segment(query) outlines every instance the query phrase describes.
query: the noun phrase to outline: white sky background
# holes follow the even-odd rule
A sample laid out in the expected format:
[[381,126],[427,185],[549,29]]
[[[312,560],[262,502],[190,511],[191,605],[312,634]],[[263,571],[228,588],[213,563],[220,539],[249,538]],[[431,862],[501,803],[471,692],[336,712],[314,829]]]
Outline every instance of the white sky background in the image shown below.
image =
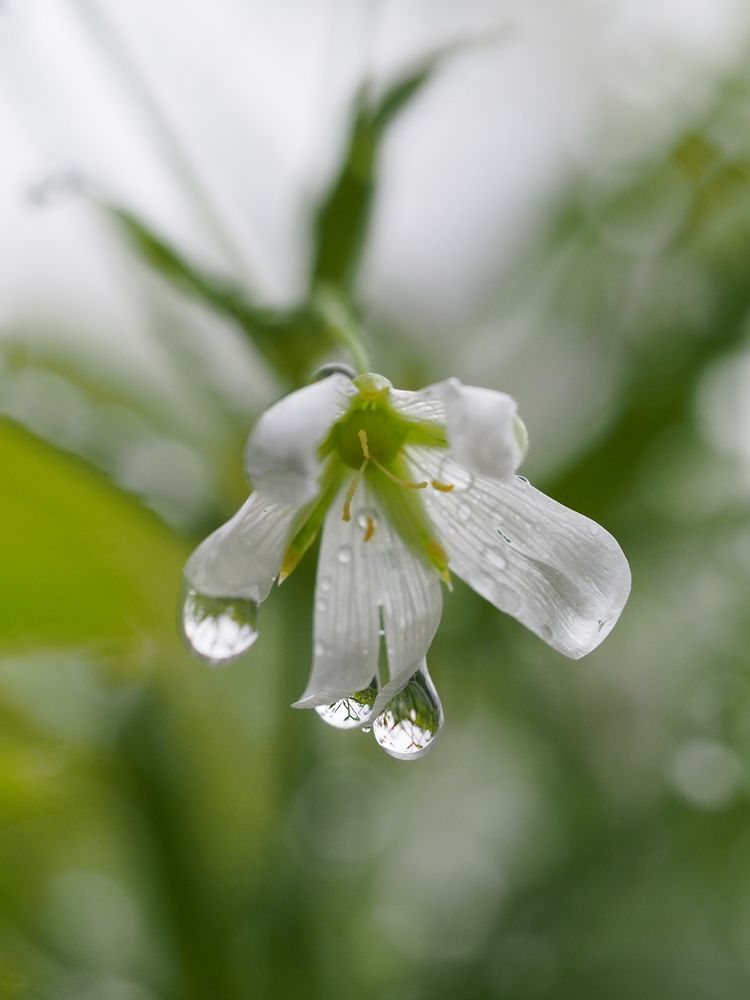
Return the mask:
[[[481,40],[452,58],[393,129],[384,151],[378,204],[361,283],[362,298],[375,312],[413,331],[418,351],[438,333],[447,369],[470,379],[482,372],[465,334],[474,314],[567,179],[576,171],[621,174],[654,143],[664,143],[687,114],[699,107],[722,68],[737,56],[747,34],[750,6],[743,0],[406,0],[193,0],[5,0],[0,18],[0,334],[39,327],[114,351],[137,370],[168,380],[151,343],[148,312],[127,259],[89,208],[63,197],[40,209],[26,197],[31,186],[70,170],[83,172],[97,187],[140,213],[199,260],[242,280],[263,302],[291,302],[304,288],[307,214],[334,168],[353,91],[366,75],[381,82],[436,47],[463,39]],[[266,384],[244,370],[228,341],[223,375],[231,392]],[[206,317],[190,316],[193,326],[207,328]]]

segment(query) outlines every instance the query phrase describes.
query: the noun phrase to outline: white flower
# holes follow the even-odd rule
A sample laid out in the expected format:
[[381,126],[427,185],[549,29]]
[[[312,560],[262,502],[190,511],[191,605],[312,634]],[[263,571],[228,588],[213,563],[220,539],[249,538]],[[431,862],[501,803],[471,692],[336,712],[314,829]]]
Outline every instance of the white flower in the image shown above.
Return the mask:
[[239,512],[198,546],[186,565],[185,633],[196,652],[211,662],[227,662],[242,654],[256,638],[255,612],[277,580],[283,581],[322,531],[315,595],[313,664],[308,686],[297,707],[316,707],[324,720],[341,727],[372,725],[379,743],[394,756],[415,757],[427,749],[442,724],[442,709],[424,660],[439,623],[442,601],[441,581],[449,585],[452,572],[498,608],[511,615],[561,653],[576,659],[596,648],[616,623],[630,592],[630,571],[619,545],[603,527],[548,498],[515,473],[526,452],[527,434],[510,396],[450,379],[417,392],[396,391],[383,376],[368,374],[352,379],[337,372],[287,396],[260,416],[247,445],[246,466],[254,491]]

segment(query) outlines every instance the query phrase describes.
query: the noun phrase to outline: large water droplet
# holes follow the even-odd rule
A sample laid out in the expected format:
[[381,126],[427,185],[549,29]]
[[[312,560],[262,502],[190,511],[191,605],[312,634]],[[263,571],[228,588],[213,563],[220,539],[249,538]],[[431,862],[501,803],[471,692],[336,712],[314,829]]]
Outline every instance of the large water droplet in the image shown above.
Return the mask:
[[378,681],[374,678],[370,685],[364,690],[356,692],[347,698],[335,702],[329,705],[317,706],[315,710],[323,721],[332,726],[339,729],[351,729],[363,726],[370,719],[374,703],[378,693]]
[[254,601],[237,597],[216,597],[203,594],[193,589],[188,589],[183,600],[181,625],[184,636],[194,653],[209,664],[218,665],[228,663],[240,657],[253,645],[258,635],[257,621],[258,605]]
[[474,479],[472,473],[462,467],[449,457],[447,457],[442,460],[439,470],[438,478],[442,482],[453,487],[453,492],[459,492],[467,490],[473,485]]
[[378,744],[390,755],[398,759],[411,760],[426,754],[432,746],[443,724],[443,711],[439,697],[426,668],[422,667],[412,677],[404,688],[391,698],[385,709],[373,722],[373,733]]

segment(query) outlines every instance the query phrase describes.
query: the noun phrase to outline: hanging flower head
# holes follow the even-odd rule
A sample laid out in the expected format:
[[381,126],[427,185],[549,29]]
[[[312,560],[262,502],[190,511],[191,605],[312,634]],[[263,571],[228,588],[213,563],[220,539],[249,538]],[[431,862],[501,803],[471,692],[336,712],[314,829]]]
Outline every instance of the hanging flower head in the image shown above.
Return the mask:
[[259,418],[247,446],[246,465],[254,490],[241,509],[197,548],[187,562],[183,629],[194,652],[211,663],[226,663],[243,654],[257,638],[256,613],[277,579],[282,583],[322,531],[315,595],[313,661],[309,684],[296,707],[314,707],[325,721],[340,728],[372,728],[378,743],[395,757],[413,758],[427,751],[442,725],[442,709],[424,660],[440,620],[443,586],[454,573],[500,610],[512,615],[559,652],[576,659],[596,648],[616,623],[630,592],[630,571],[619,545],[603,527],[547,498],[516,473],[527,448],[527,435],[511,396],[449,380],[416,392],[397,391],[385,377],[371,373],[352,378],[336,372],[283,398]]

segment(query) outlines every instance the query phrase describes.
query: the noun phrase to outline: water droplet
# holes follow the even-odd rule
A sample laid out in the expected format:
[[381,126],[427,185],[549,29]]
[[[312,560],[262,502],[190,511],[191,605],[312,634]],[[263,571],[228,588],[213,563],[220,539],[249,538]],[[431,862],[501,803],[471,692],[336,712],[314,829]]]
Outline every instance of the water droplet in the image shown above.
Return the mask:
[[358,511],[356,518],[356,522],[359,528],[364,531],[368,531],[370,528],[375,529],[378,525],[378,518],[376,512],[370,508],[365,507]]
[[332,587],[332,580],[328,577],[324,576],[319,579],[317,583],[318,589],[323,592],[329,592]]
[[240,657],[252,646],[258,636],[257,619],[258,605],[254,601],[237,597],[216,597],[203,594],[193,589],[188,589],[183,600],[181,625],[184,636],[194,653],[206,662],[216,665],[228,663]]
[[391,698],[384,710],[373,722],[373,733],[379,746],[390,755],[398,759],[407,760],[415,759],[426,754],[433,744],[443,724],[443,709],[438,695],[425,666],[415,673],[404,688]]
[[498,570],[504,570],[507,566],[507,558],[500,552],[493,548],[489,547],[485,549],[483,556],[485,560],[489,565]]
[[350,564],[352,557],[352,551],[350,546],[341,546],[338,551],[337,555],[337,559],[340,564],[345,565]]
[[322,366],[310,377],[309,384],[322,380],[334,374],[343,374],[353,380],[357,374],[355,370],[346,364],[340,363],[333,363]]
[[464,522],[468,522],[471,518],[472,510],[470,505],[466,503],[460,503],[457,508],[457,514],[460,520]]
[[347,698],[342,699],[329,705],[317,706],[315,710],[322,720],[332,726],[339,729],[351,729],[363,726],[370,718],[372,714],[372,709],[378,693],[378,683],[376,678],[371,683],[366,689],[356,692]]
[[516,475],[515,477],[517,481],[521,483],[526,485],[530,485],[530,483],[529,479],[524,476],[520,475]]
[[317,613],[323,614],[327,610],[328,606],[328,602],[323,599],[318,599],[315,603],[315,608]]
[[543,624],[540,629],[540,636],[544,641],[549,642],[552,638],[553,633],[551,627],[547,624]]
[[318,657],[322,656],[326,650],[326,646],[324,642],[317,640],[314,644],[314,656]]
[[447,457],[442,460],[439,470],[438,479],[442,482],[453,487],[453,492],[459,492],[467,490],[473,485],[474,479],[472,473],[460,466],[451,457]]

